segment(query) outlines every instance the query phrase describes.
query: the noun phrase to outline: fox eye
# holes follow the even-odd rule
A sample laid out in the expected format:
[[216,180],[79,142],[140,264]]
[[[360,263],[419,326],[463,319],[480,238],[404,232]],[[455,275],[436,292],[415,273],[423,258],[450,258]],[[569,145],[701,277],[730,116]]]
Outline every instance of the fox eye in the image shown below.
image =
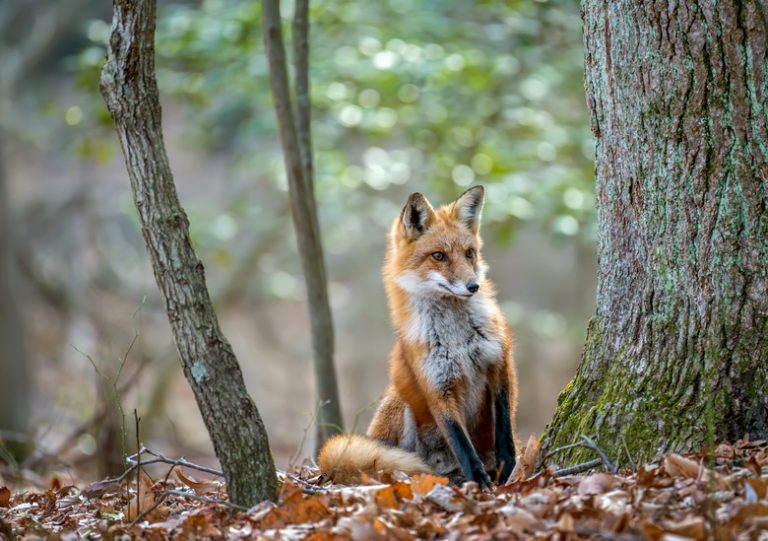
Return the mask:
[[468,248],[466,251],[466,257],[469,259],[473,259],[475,255],[475,250],[472,248]]
[[444,261],[447,257],[445,253],[440,251],[436,251],[431,254],[432,258],[437,261]]

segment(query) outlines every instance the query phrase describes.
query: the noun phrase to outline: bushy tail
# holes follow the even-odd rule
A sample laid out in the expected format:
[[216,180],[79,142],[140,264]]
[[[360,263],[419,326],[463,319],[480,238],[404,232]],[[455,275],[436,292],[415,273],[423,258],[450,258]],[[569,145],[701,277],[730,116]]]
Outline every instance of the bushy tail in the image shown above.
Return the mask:
[[380,472],[389,473],[396,471],[402,471],[410,475],[431,472],[430,468],[424,463],[417,454],[394,447],[390,447],[379,441],[365,436],[350,434],[344,434],[331,437],[321,449],[318,458],[318,462],[322,471],[330,476],[333,481],[346,484],[353,484],[360,481],[360,472],[375,478]]

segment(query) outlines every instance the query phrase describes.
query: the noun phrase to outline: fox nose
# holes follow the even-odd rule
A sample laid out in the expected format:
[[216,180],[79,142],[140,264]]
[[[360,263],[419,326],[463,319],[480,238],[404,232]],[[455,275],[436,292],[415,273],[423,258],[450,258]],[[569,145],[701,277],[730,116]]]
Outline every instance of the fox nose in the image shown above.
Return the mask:
[[475,280],[471,280],[465,284],[468,291],[474,294],[475,293],[479,290],[479,285]]

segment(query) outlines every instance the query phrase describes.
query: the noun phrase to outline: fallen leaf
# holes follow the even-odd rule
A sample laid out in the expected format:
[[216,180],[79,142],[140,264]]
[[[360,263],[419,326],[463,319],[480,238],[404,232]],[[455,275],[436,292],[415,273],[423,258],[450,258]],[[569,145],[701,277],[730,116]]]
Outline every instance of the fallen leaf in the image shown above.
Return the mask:
[[614,490],[607,493],[597,495],[595,499],[595,506],[602,511],[614,515],[619,516],[628,513],[630,510],[630,497],[628,493],[622,490]]
[[125,514],[127,521],[134,521],[140,514],[154,506],[156,502],[154,494],[152,490],[152,482],[146,474],[140,477],[138,493],[133,496],[126,507]]
[[665,457],[664,462],[664,466],[668,474],[672,476],[680,476],[692,479],[701,479],[709,483],[714,483],[716,489],[725,489],[728,485],[727,481],[718,473],[710,469],[705,468],[703,464],[676,454],[670,454]]
[[498,510],[504,516],[506,526],[521,538],[525,532],[539,528],[541,524],[540,520],[535,517],[528,511],[512,504],[507,504]]
[[428,474],[418,474],[411,479],[411,487],[416,494],[425,495],[431,491],[436,484],[439,485],[444,486],[448,485],[449,481],[446,477],[444,477]]
[[456,501],[461,497],[448,487],[442,485],[436,484],[426,496],[427,500],[435,504],[444,510],[450,512],[459,512],[463,507],[460,501]]
[[568,513],[564,513],[559,519],[555,525],[555,529],[561,532],[567,533],[571,533],[575,532],[575,524],[574,519],[572,515]]
[[[768,492],[766,484],[766,479],[762,478],[748,478],[746,486],[750,487],[754,492],[757,499],[761,500],[765,498]],[[0,506],[2,506],[1,502]]]
[[175,472],[176,477],[184,484],[190,488],[192,488],[196,495],[202,495],[208,492],[214,491],[218,488],[219,484],[213,481],[199,480],[195,479],[190,476],[185,476],[179,468]]
[[381,508],[397,508],[400,500],[411,499],[413,496],[411,487],[408,483],[402,482],[396,482],[377,491],[375,495],[375,503]]
[[674,476],[682,476],[688,478],[698,478],[700,467],[700,463],[695,461],[674,453],[666,456],[664,460],[665,468],[669,475]]
[[211,522],[205,513],[197,513],[186,517],[182,525],[182,533],[184,537],[188,539],[203,538],[220,538],[222,534]]
[[691,517],[677,523],[665,523],[663,526],[666,533],[670,533],[692,539],[705,541],[707,539],[707,535],[704,518],[702,517]]
[[588,476],[581,481],[578,486],[577,493],[581,495],[591,495],[601,494],[610,490],[615,487],[618,483],[617,479],[613,476],[604,472],[599,472]]
[[277,507],[272,508],[260,521],[260,525],[264,528],[278,528],[288,524],[296,524],[308,522],[318,522],[331,514],[327,506],[327,496],[323,494],[315,495],[304,495],[299,487],[294,487],[283,493],[284,498]]
[[82,489],[81,493],[88,498],[97,498],[111,491],[116,491],[120,486],[120,484],[112,480],[102,480],[90,484],[86,487]]
[[6,508],[9,507],[10,503],[11,492],[9,488],[3,485],[0,489],[0,507]]
[[523,481],[533,475],[536,465],[541,444],[540,440],[531,434],[526,445],[522,451],[518,461],[510,476],[508,483]]

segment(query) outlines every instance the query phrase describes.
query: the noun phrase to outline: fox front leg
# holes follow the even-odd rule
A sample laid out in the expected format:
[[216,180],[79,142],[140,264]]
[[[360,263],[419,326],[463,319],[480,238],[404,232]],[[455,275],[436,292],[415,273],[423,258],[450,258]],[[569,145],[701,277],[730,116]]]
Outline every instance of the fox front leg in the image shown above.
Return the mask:
[[497,471],[500,471],[499,482],[503,484],[507,481],[515,465],[515,448],[511,422],[509,395],[507,388],[502,388],[496,395],[494,402],[495,416],[494,414],[495,436],[495,445],[496,463]]

